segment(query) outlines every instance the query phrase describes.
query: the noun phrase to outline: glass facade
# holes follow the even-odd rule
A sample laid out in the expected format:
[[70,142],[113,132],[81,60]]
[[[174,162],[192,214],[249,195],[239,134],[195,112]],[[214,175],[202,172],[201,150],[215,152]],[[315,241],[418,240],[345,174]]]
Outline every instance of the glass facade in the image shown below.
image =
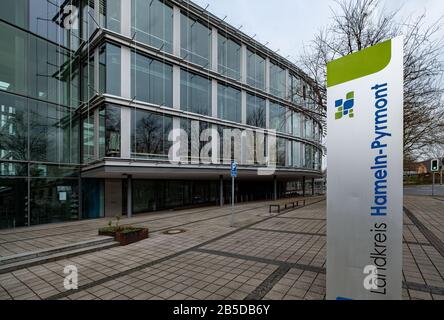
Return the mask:
[[173,50],[173,9],[162,1],[158,0],[152,0],[148,1],[144,0],[131,0],[132,17],[131,18],[131,32],[133,37],[138,41],[162,50],[171,54]]
[[212,44],[211,40],[212,38],[211,29],[210,29],[202,23],[197,20],[182,13],[181,16],[181,57],[185,60],[199,65],[210,70],[211,66],[211,50]]
[[[94,166],[107,166],[124,159],[139,160],[139,164],[168,163],[168,154],[172,143],[167,138],[176,123],[191,136],[214,128],[219,133],[218,146],[219,165],[228,163],[243,153],[232,144],[228,153],[224,155],[224,140],[236,141],[241,131],[267,128],[277,130],[277,164],[280,170],[296,168],[319,171],[322,167],[322,128],[310,112],[317,109],[315,93],[307,79],[275,61],[281,61],[275,56],[256,51],[254,44],[216,25],[198,12],[186,7],[174,8],[170,2],[159,0],[73,0],[3,0],[0,20],[0,229],[54,222],[105,217],[107,178],[83,178],[80,172]],[[215,204],[219,198],[218,174],[216,170],[213,181],[141,180],[134,176],[133,206],[135,212],[145,212],[191,205]],[[238,182],[238,193],[245,199],[265,198],[272,191],[268,185]],[[264,143],[255,139],[262,134],[253,133],[252,138],[259,149],[254,151],[253,160],[247,159],[242,165],[259,166],[267,151]],[[79,16],[66,26],[64,5],[77,5]],[[205,157],[193,150],[190,139],[188,159],[192,161],[209,161],[215,149]],[[99,26],[117,33],[127,32],[122,37],[108,32],[98,41],[90,41],[92,33],[99,34]],[[211,135],[206,141],[198,141],[198,152],[214,141]],[[125,183],[122,183],[122,203],[125,203]],[[230,129],[230,136],[224,137],[224,129]],[[124,3],[131,4],[131,10],[125,10]],[[213,37],[212,29],[218,29],[217,37]],[[134,40],[129,46],[128,37]]]

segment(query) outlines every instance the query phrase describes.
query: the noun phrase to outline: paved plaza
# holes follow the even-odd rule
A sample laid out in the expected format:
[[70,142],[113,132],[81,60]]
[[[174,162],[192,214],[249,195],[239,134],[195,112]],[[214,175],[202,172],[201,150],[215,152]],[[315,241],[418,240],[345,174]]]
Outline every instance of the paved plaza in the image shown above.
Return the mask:
[[[0,299],[133,299],[137,300],[156,299],[193,299],[280,300],[325,299],[326,229],[325,199],[321,197],[309,198],[306,206],[269,216],[267,202],[255,202],[236,206],[235,228],[229,227],[230,207],[214,207],[165,212],[137,216],[131,220],[123,219],[121,223],[150,228],[150,238],[135,244],[124,247],[114,247],[28,267],[9,272],[0,273]],[[444,300],[444,198],[420,196],[405,196],[404,228],[403,299]],[[101,219],[0,231],[0,257],[4,257],[97,238],[97,229],[107,224],[108,220]],[[79,288],[75,291],[66,291],[63,286],[64,275],[63,270],[66,265],[75,265],[79,272]],[[168,236],[164,231],[177,228],[184,229],[183,233]]]

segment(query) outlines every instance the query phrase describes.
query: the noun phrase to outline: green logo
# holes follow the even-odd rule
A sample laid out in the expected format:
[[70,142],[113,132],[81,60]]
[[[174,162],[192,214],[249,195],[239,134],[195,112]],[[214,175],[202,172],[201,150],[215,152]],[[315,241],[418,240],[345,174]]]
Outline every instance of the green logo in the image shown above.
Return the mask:
[[347,93],[345,101],[344,99],[340,99],[335,101],[335,119],[338,120],[346,116],[350,117],[348,118],[353,118],[354,116],[354,91],[350,91],[352,92]]

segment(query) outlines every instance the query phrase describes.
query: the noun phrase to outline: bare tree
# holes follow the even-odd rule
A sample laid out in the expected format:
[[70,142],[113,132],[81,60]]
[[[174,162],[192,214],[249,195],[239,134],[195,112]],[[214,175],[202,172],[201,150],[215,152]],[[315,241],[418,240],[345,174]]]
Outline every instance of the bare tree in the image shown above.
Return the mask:
[[299,60],[305,72],[316,81],[315,92],[318,101],[322,106],[327,107],[326,94],[326,66],[328,62],[338,58],[358,51],[399,35],[404,35],[404,44],[405,50],[404,67],[405,71],[404,80],[404,110],[405,114],[404,123],[405,130],[404,137],[404,152],[406,156],[417,158],[429,148],[444,145],[444,104],[443,99],[444,87],[442,76],[444,69],[444,64],[441,59],[444,46],[444,39],[438,35],[444,29],[442,18],[430,25],[426,25],[425,13],[413,19],[397,22],[398,11],[386,13],[378,0],[337,0],[337,10],[332,10],[332,23],[319,31],[310,44],[306,46]]

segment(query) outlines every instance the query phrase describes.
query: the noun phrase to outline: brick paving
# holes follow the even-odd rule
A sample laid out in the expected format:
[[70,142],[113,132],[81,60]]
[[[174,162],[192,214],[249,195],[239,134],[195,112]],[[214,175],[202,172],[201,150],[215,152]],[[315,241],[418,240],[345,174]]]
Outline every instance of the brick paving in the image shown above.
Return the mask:
[[[312,198],[308,206],[269,217],[267,203],[252,203],[236,206],[236,228],[228,227],[230,208],[205,208],[175,212],[167,212],[138,216],[131,220],[131,224],[150,227],[150,239],[125,247],[118,247],[31,267],[0,275],[0,299],[132,299],[136,300],[183,299],[199,300],[204,299],[254,299],[277,300],[325,299],[325,274],[326,238],[325,201],[321,198]],[[420,196],[407,196],[405,200],[403,278],[404,282],[403,299],[444,300],[444,258],[442,254],[444,214],[444,201],[435,198]],[[13,252],[45,247],[44,240],[55,239],[56,243],[80,240],[96,235],[97,228],[107,223],[106,219],[87,221],[0,232],[0,255],[7,255]],[[79,291],[67,291],[63,290],[64,267],[70,264],[77,265],[79,272]],[[174,227],[182,227],[186,232],[175,235],[166,235],[161,232]]]

